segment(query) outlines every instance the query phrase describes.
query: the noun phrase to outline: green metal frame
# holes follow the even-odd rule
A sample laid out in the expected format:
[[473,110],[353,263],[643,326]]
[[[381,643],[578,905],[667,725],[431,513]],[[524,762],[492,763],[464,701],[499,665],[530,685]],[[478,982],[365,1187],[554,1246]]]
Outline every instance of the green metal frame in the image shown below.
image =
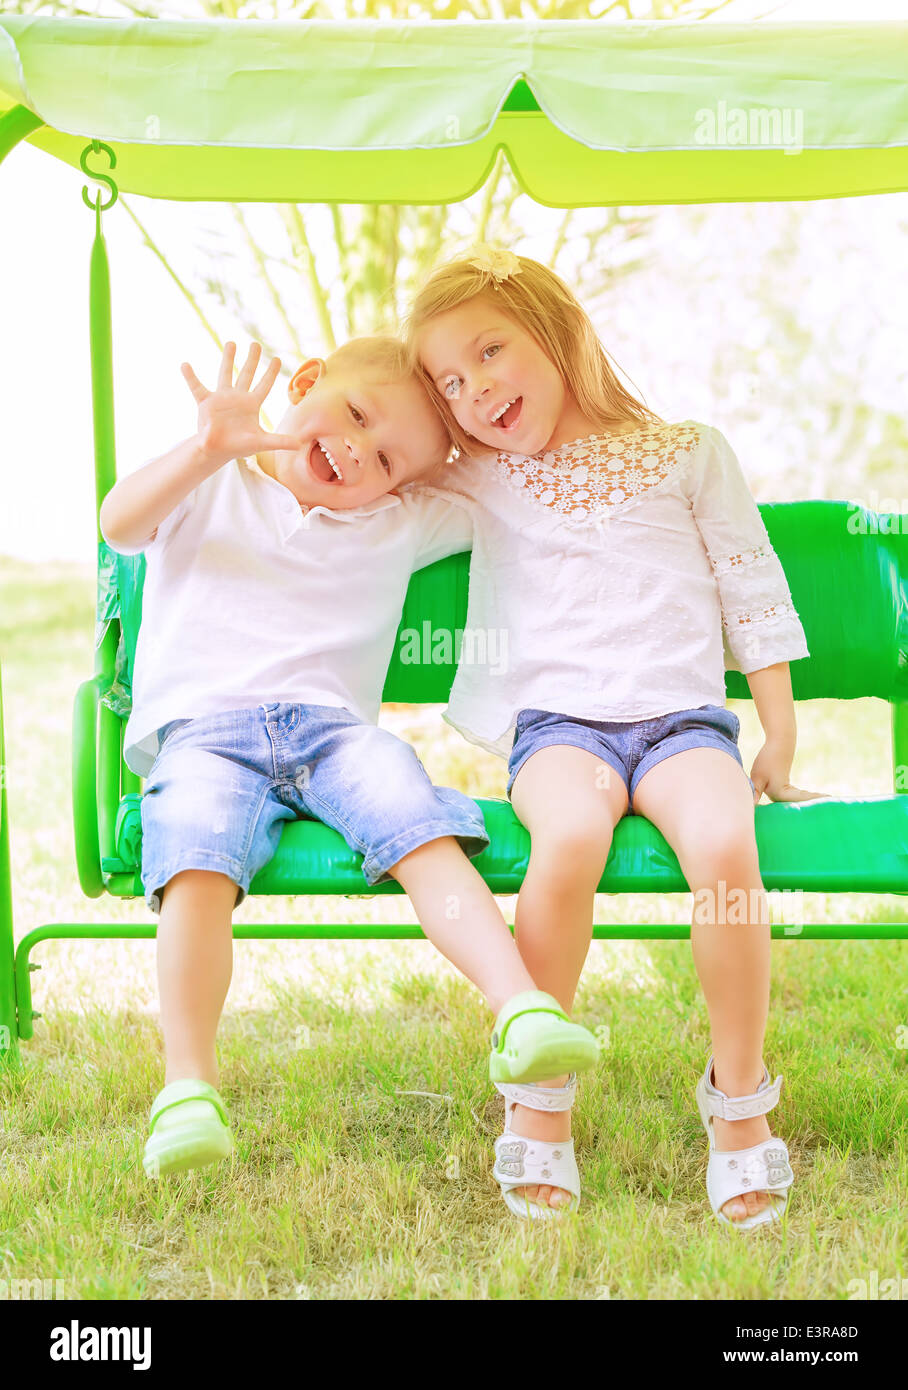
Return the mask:
[[[114,680],[120,623],[110,620],[95,651],[95,675],[78,688],[73,719],[73,810],[78,878],[84,894],[96,898],[106,891],[128,897],[134,892],[134,875],[117,871],[116,810],[123,795],[140,792],[141,781],[126,767],[122,754],[123,723],[102,697]],[[28,933],[14,950],[10,872],[9,831],[3,753],[2,700],[0,696],[0,1065],[18,1060],[18,1040],[32,1038],[35,1014],[31,1005],[30,973],[40,967],[30,961],[31,950],[46,939],[85,938],[137,940],[155,938],[156,924],[47,924]],[[116,480],[110,281],[108,257],[101,227],[101,212],[116,200],[116,185],[108,174],[95,174],[86,166],[87,155],[105,150],[115,166],[114,152],[95,139],[83,153],[82,168],[113,191],[109,202],[91,201],[83,188],[83,199],[97,213],[90,267],[90,327],[96,499],[96,513]],[[233,939],[316,939],[403,940],[426,939],[417,924],[255,924],[234,924]],[[880,922],[865,924],[771,924],[773,940],[853,939],[857,940],[908,939],[908,922]],[[690,924],[595,924],[592,937],[597,940],[690,939]],[[908,702],[892,703],[892,751],[894,791],[908,795]],[[42,122],[21,105],[0,118],[0,160]]]
[[0,687],[0,1064],[18,1061],[18,1031],[14,954],[9,825],[7,802],[7,768],[5,756],[2,692]]

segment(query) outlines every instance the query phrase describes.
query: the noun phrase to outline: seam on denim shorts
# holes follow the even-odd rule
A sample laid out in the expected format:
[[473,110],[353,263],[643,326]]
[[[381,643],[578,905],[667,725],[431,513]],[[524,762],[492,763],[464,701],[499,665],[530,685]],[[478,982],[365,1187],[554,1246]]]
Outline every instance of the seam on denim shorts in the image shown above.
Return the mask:
[[264,774],[259,774],[262,778],[263,785],[260,791],[254,808],[249,815],[245,838],[243,842],[242,858],[244,865],[248,860],[251,846],[255,831],[261,818],[264,801],[272,793],[273,785]]
[[[409,852],[432,840],[449,836],[459,839],[466,838],[485,841],[485,848],[491,841],[483,823],[480,829],[455,829],[441,820],[432,820],[408,828],[370,853],[367,860],[364,856],[363,871],[371,876],[379,857],[384,858],[389,852],[394,854],[390,864],[381,870],[382,875]],[[406,848],[396,848],[410,842],[415,836],[417,841]],[[426,836],[425,832],[437,829],[439,833]]]
[[265,735],[269,742],[272,758],[272,780],[274,784],[288,781],[284,774],[285,755],[284,740],[284,733],[278,721],[273,715],[273,711],[269,713],[268,707],[263,707],[263,719]]
[[[346,839],[348,834],[355,842],[361,854],[366,847],[365,842],[336,807],[330,804],[309,786],[304,794],[297,789],[298,794],[301,800],[314,802],[329,813],[332,819],[336,820],[344,827],[341,832]],[[319,816],[316,811],[316,817],[336,829],[323,815]]]
[[[730,745],[729,739],[717,730],[715,738],[710,738],[685,748],[671,749],[657,757],[640,773],[640,767],[651,752],[659,752],[662,744],[657,744],[645,754],[636,765],[631,779],[634,783],[634,792],[642,778],[650,769],[675,754],[685,752],[697,747],[711,747],[727,753],[735,759],[743,769],[743,760],[735,745]],[[668,737],[686,737],[685,731]]]
[[[244,867],[240,862],[215,850],[203,849],[191,850],[183,849],[173,862],[178,866],[167,870],[166,875],[154,888],[147,888],[143,862],[142,884],[146,903],[149,896],[160,896],[162,891],[177,874],[185,870],[202,867],[197,864],[182,864],[184,859],[196,859],[207,857],[228,867],[232,871],[227,874],[242,889],[242,871]],[[162,867],[160,874],[165,873]]]

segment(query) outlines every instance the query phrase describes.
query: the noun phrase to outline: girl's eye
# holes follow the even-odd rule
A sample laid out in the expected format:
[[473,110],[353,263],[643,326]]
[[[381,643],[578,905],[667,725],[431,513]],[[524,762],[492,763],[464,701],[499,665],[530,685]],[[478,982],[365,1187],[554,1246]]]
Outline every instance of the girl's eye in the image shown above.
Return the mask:
[[361,425],[365,423],[364,417],[355,406],[350,405],[349,407],[352,415],[356,423]]
[[383,452],[379,452],[378,458],[382,466],[388,475],[390,476],[392,468],[390,461]]
[[501,346],[500,344],[492,344],[483,349],[482,357],[485,357],[487,353],[493,355],[499,351]]
[[459,399],[461,382],[459,378],[451,377],[446,380],[443,387],[443,393],[448,400]]

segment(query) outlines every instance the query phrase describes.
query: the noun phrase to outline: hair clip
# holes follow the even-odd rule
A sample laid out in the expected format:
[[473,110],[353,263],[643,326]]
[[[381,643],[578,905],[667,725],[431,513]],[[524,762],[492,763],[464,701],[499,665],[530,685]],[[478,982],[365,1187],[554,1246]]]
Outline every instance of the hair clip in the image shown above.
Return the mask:
[[468,258],[468,264],[491,276],[496,285],[501,282],[521,273],[522,269],[518,256],[507,249],[485,243],[476,247],[474,256]]

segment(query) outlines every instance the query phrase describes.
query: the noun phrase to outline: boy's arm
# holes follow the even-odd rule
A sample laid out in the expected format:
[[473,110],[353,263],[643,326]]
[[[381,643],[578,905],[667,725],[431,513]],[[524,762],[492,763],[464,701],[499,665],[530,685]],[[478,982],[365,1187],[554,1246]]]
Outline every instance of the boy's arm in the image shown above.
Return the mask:
[[101,505],[100,526],[103,536],[114,549],[127,552],[141,550],[151,541],[158,525],[196,488],[222,466],[223,460],[212,459],[205,451],[197,435],[184,440],[172,449],[116,483]]
[[228,341],[223,351],[217,386],[213,392],[203,386],[188,363],[181,364],[182,373],[199,407],[197,433],[117,483],[105,499],[99,517],[102,534],[114,549],[133,552],[143,549],[152,539],[157,527],[191,493],[229,461],[268,449],[289,449],[298,447],[295,437],[265,433],[259,423],[260,411],[280,369],[280,359],[274,358],[255,389],[252,385],[261,352],[260,344],[254,342],[234,384],[233,375],[234,343]]
[[417,508],[419,535],[413,569],[420,569],[450,555],[471,549],[474,537],[473,521],[467,497],[442,489],[415,484],[407,491],[410,505]]

